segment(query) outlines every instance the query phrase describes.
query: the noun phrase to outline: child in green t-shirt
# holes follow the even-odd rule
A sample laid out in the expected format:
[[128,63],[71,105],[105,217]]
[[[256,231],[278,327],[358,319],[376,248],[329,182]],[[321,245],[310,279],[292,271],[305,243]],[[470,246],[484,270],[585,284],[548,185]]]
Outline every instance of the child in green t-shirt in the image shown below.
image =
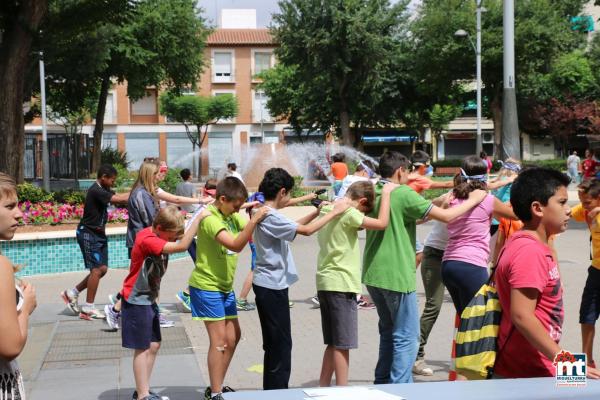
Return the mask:
[[205,398],[210,399],[222,400],[221,392],[233,391],[227,386],[223,386],[225,374],[241,335],[237,315],[235,295],[233,291],[233,279],[237,265],[238,254],[248,242],[257,224],[266,215],[268,208],[259,207],[248,223],[237,213],[248,196],[246,188],[240,180],[234,177],[227,177],[217,184],[215,202],[206,208],[211,214],[202,221],[198,230],[195,268],[189,278],[190,294],[190,303],[193,319],[204,321],[209,337],[208,364],[210,385],[205,392]]
[[[324,345],[327,346],[324,353],[319,386],[330,386],[333,374],[335,372],[337,386],[348,385],[349,350],[358,347],[357,302],[356,295],[361,292],[361,263],[358,239],[358,229],[384,230],[389,222],[389,206],[390,194],[398,185],[391,183],[385,184],[382,191],[381,204],[377,219],[364,216],[374,208],[375,194],[373,184],[369,181],[359,181],[352,184],[346,192],[345,197],[351,205],[338,219],[331,222],[318,232],[318,241],[320,247],[316,279],[321,316]],[[329,213],[332,208],[327,206],[321,210],[321,215]]]
[[446,223],[463,214],[480,203],[487,194],[483,189],[470,192],[468,200],[453,208],[443,209],[433,205],[407,186],[411,164],[409,160],[399,152],[389,151],[382,155],[379,161],[379,170],[382,180],[375,186],[376,198],[373,214],[379,211],[379,200],[383,182],[390,181],[401,185],[390,196],[390,214],[388,226],[383,231],[368,231],[364,250],[362,279],[378,311],[380,336],[379,357],[375,372],[375,384],[398,383],[412,383],[412,367],[416,359],[419,341],[419,316],[416,295],[416,275],[415,252],[416,221],[420,219],[432,218]]

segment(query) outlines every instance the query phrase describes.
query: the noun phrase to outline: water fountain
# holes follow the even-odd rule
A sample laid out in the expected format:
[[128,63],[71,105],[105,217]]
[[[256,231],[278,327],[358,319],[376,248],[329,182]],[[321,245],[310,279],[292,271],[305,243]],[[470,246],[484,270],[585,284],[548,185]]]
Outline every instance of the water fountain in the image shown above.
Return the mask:
[[327,154],[332,154],[340,152],[345,154],[347,161],[371,160],[377,166],[377,161],[365,154],[355,149],[345,146],[329,146],[315,143],[293,144],[279,144],[260,144],[249,146],[242,154],[242,161],[239,169],[248,188],[252,190],[257,188],[266,170],[273,167],[280,167],[286,169],[291,175],[304,177],[303,186],[328,186],[332,183],[327,176],[330,170]]

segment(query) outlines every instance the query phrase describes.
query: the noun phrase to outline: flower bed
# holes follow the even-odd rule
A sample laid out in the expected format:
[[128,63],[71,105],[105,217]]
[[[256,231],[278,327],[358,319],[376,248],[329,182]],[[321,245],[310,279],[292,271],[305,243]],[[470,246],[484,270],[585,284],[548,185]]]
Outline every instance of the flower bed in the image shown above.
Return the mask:
[[[19,207],[23,213],[22,225],[39,225],[46,224],[53,225],[69,223],[78,223],[83,215],[83,204],[73,204],[55,203],[50,201],[33,203],[29,201],[19,202]],[[114,208],[109,210],[108,215],[108,223],[120,223],[128,221],[128,213],[126,208]]]

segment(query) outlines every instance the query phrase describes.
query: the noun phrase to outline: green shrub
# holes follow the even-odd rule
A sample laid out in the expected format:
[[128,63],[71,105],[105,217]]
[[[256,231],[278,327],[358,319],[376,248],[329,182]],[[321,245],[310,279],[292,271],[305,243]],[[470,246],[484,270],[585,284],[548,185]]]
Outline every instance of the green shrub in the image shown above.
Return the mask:
[[51,201],[54,199],[54,194],[46,192],[45,190],[32,184],[28,183],[25,183],[17,185],[17,194],[19,201],[23,202],[25,201],[29,201],[33,203]]
[[526,161],[522,164],[525,166],[532,166],[545,167],[555,169],[561,171],[567,170],[566,169],[566,159],[553,159],[549,160],[531,161]]
[[86,192],[78,190],[69,189],[60,191],[54,193],[54,200],[61,203],[71,204],[73,205],[82,204],[85,202]]
[[160,182],[158,186],[168,193],[174,193],[178,183],[182,182],[180,175],[181,169],[177,168],[169,168],[166,175],[164,180]]
[[110,164],[116,167],[118,165],[123,167],[127,169],[129,165],[129,161],[127,159],[127,152],[122,152],[117,149],[110,147],[104,147],[101,151],[101,164]]
[[117,171],[117,177],[115,181],[115,191],[120,192],[126,191],[126,190],[130,189],[134,182],[137,177],[137,171],[129,171],[124,167],[119,164],[115,164],[114,166]]

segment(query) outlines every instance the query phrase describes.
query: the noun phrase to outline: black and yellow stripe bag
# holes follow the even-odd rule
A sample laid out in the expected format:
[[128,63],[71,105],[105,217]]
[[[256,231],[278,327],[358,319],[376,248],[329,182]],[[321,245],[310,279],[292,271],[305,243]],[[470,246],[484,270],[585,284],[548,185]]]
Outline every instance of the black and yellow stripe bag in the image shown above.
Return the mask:
[[[490,379],[493,374],[494,365],[497,358],[498,350],[497,340],[499,332],[502,311],[497,291],[493,279],[496,268],[493,268],[488,282],[482,286],[461,314],[458,328],[455,339],[455,372],[470,380]],[[512,333],[512,328],[509,334],[508,340]]]
[[497,340],[501,316],[501,308],[497,292],[490,277],[490,281],[481,287],[462,313],[455,340],[455,364],[456,372],[470,380],[491,378],[496,357],[497,349]]

